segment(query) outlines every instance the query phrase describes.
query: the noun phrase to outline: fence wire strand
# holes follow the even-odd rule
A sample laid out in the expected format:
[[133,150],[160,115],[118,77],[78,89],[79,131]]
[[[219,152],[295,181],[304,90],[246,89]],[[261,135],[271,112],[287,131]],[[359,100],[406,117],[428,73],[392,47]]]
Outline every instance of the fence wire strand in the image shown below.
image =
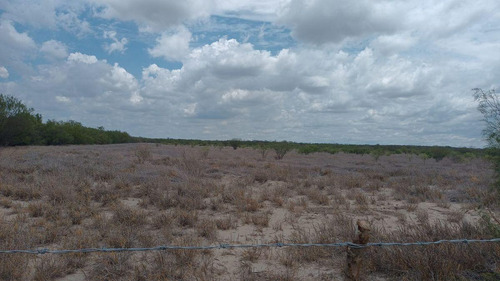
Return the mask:
[[56,254],[79,253],[112,252],[133,252],[154,251],[177,250],[201,250],[222,249],[245,248],[270,248],[274,247],[278,248],[283,247],[347,247],[356,248],[379,247],[408,246],[424,246],[440,244],[459,244],[482,243],[500,242],[500,237],[486,240],[468,239],[442,240],[427,242],[384,242],[361,244],[357,244],[349,242],[331,243],[322,244],[314,243],[281,243],[259,244],[225,244],[202,246],[177,246],[169,245],[146,248],[96,248],[74,249],[68,249],[54,250],[42,248],[38,249],[14,250],[0,250],[0,254],[14,254],[18,253],[31,254]]

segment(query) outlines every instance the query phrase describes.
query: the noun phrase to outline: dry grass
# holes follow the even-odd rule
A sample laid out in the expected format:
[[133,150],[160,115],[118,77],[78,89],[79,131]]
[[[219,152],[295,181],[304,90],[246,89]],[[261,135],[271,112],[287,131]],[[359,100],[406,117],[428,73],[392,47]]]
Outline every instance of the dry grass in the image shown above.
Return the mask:
[[[373,241],[413,241],[466,238],[492,238],[499,227],[480,218],[480,207],[488,206],[494,216],[499,215],[497,197],[489,188],[493,172],[489,163],[481,159],[457,162],[446,158],[439,162],[401,155],[384,156],[377,159],[369,155],[323,154],[300,155],[292,151],[278,161],[264,150],[136,144],[122,145],[4,148],[0,160],[0,249],[119,247],[149,247],[161,245],[207,245],[229,243],[271,243],[275,242],[320,243],[351,241],[355,235],[353,223],[358,219],[368,220],[373,228]],[[305,248],[245,249],[203,251],[184,250],[138,253],[48,255],[44,256],[14,255],[0,255],[0,280],[216,280],[336,280],[341,278],[345,260],[345,248]],[[366,279],[393,280],[499,280],[500,245],[496,244],[474,244],[419,247],[370,249],[367,254],[369,261],[364,269]]]

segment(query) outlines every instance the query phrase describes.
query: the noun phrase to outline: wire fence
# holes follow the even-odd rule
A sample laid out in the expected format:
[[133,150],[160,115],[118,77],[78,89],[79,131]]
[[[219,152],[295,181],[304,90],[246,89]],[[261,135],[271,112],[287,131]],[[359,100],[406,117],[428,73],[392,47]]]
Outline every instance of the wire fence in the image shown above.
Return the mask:
[[500,237],[486,240],[468,239],[442,240],[427,242],[410,242],[406,243],[402,242],[382,242],[376,243],[358,244],[350,242],[330,243],[325,244],[311,243],[280,243],[258,244],[224,244],[204,246],[175,246],[169,245],[146,248],[96,248],[74,249],[69,249],[53,250],[44,248],[40,249],[14,250],[0,250],[0,254],[14,254],[18,253],[31,254],[56,254],[79,253],[110,252],[135,252],[154,251],[177,250],[201,250],[222,249],[245,248],[266,248],[297,247],[348,247],[353,248],[382,247],[405,246],[424,246],[442,244],[463,244],[500,242]]

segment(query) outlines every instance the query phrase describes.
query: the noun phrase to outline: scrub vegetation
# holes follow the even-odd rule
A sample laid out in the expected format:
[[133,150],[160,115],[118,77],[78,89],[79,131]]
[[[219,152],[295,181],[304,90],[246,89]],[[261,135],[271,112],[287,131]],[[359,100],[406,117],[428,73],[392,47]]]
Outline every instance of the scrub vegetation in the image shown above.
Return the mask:
[[[263,154],[261,148],[171,145],[141,143],[133,144],[0,147],[0,249],[32,249],[36,248],[71,249],[93,247],[149,247],[163,245],[196,245],[291,242],[300,243],[324,243],[350,241],[355,237],[354,225],[357,219],[367,220],[372,228],[371,241],[431,241],[443,239],[485,239],[498,237],[498,197],[491,185],[494,181],[494,166],[482,157],[459,158],[446,156],[439,161],[419,155],[405,153],[379,156],[340,152],[334,154],[326,152],[303,154],[292,148],[280,161],[271,153]],[[0,279],[7,280],[313,280],[342,280],[346,257],[345,248],[262,248],[257,249],[171,250],[158,252],[45,255],[0,254]],[[500,244],[491,243],[397,248],[371,248],[366,252],[367,260],[363,270],[367,280],[497,280],[500,276],[499,270]]]

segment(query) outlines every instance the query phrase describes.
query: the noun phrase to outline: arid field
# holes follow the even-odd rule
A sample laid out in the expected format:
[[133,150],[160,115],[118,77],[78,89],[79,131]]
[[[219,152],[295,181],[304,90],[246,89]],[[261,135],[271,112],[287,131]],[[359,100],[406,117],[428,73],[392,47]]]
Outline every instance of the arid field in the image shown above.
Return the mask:
[[[399,242],[432,241],[444,239],[489,239],[499,235],[496,218],[500,217],[497,200],[490,187],[493,181],[493,168],[487,160],[478,158],[433,160],[405,154],[375,157],[370,155],[313,153],[306,155],[290,152],[280,160],[275,159],[275,151],[245,148],[176,146],[156,144],[125,144],[114,145],[0,148],[0,250],[21,249],[70,249],[112,247],[151,247],[163,245],[199,246],[204,245],[274,243],[329,243],[351,241],[356,237],[355,224],[358,219],[367,220],[372,228],[370,242]],[[264,248],[197,250],[174,250],[128,253],[99,253],[31,255],[27,254],[0,254],[0,279],[5,280],[345,280],[346,249],[321,247]],[[472,244],[369,248],[365,252],[363,275],[365,280],[500,280],[500,243]]]

